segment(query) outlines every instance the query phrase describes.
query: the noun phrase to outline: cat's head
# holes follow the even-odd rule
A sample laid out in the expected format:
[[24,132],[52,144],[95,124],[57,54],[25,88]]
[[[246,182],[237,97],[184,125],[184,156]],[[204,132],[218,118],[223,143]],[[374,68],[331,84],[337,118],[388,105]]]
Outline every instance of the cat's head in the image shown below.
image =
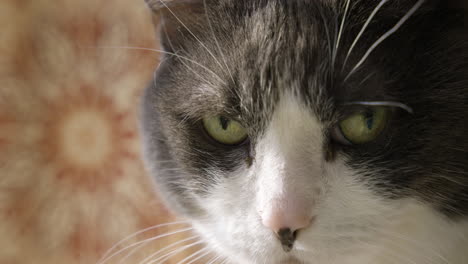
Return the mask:
[[142,122],[146,160],[166,201],[174,210],[190,219],[196,229],[215,250],[233,262],[248,263],[277,263],[300,261],[308,263],[363,263],[380,254],[390,263],[434,263],[442,262],[463,238],[460,227],[468,214],[468,130],[467,31],[460,13],[444,1],[401,0],[397,1],[271,0],[175,0],[169,1],[149,0],[149,4],[154,10],[163,51],[163,58],[154,80],[144,96]]

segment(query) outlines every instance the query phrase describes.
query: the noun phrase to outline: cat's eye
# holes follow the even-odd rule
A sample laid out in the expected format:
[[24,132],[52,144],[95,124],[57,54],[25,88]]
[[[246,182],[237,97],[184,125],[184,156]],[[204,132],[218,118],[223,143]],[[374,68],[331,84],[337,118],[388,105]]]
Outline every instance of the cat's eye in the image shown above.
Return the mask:
[[353,114],[340,122],[333,133],[334,138],[339,142],[350,145],[351,144],[363,144],[368,143],[376,139],[383,131],[389,121],[390,111],[388,107],[373,107]]
[[228,145],[237,145],[243,143],[247,138],[247,132],[245,128],[238,122],[234,120],[221,116],[211,116],[203,119],[203,124],[204,128],[208,135],[216,141],[223,144]]

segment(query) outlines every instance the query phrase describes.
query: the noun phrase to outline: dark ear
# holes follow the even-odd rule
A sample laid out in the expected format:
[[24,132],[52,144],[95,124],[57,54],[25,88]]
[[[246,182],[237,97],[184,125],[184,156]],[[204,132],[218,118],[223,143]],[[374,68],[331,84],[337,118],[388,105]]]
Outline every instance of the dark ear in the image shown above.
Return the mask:
[[171,52],[176,52],[176,51],[184,48],[187,42],[195,38],[192,34],[197,35],[196,31],[203,27],[200,24],[203,20],[205,9],[205,5],[204,0],[145,0],[147,4],[153,12],[153,20],[157,28],[161,44],[164,49]]

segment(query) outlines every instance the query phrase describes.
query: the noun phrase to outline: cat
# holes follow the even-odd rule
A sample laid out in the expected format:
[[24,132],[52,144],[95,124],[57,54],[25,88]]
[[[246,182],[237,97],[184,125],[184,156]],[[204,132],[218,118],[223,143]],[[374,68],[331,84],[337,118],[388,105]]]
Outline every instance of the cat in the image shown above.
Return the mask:
[[143,94],[141,125],[146,164],[154,177],[159,191],[170,208],[188,219],[207,245],[228,263],[380,264],[400,263],[423,264],[467,264],[468,258],[468,28],[461,2],[433,0],[147,0],[159,32],[163,56],[152,83]]

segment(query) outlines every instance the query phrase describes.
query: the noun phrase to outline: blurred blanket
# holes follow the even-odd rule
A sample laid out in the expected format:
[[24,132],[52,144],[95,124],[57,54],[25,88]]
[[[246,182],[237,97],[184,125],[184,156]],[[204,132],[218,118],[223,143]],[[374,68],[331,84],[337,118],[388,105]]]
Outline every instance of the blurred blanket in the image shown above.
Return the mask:
[[[184,230],[175,235],[163,236],[169,232],[188,229],[183,224],[165,225],[146,230],[144,229],[175,220],[156,198],[153,181],[145,174],[141,159],[137,122],[139,97],[144,87],[150,82],[158,60],[157,52],[139,49],[155,47],[154,32],[149,12],[142,1],[46,0],[1,0],[0,5],[0,23],[2,32],[0,36],[0,264],[55,264],[98,263],[138,263],[155,258],[152,254],[188,235]],[[176,263],[190,252],[182,251],[182,256],[170,256],[165,263]]]

